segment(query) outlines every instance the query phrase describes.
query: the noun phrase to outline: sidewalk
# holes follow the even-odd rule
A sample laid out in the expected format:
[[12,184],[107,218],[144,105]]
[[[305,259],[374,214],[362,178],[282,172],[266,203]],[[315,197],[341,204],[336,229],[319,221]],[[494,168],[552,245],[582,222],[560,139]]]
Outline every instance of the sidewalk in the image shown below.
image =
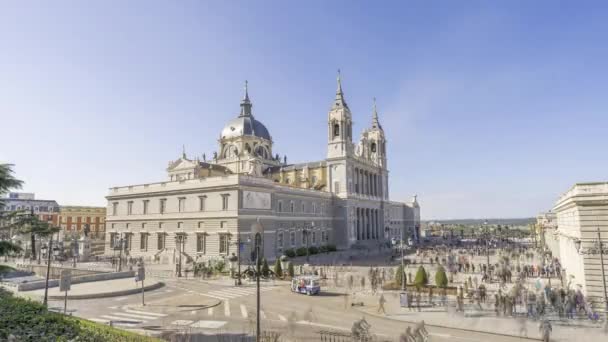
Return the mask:
[[[450,307],[448,311],[443,307],[423,308],[421,312],[399,307],[398,292],[385,292],[384,295],[387,302],[385,303],[386,315],[378,314],[378,296],[357,294],[355,301],[364,303],[364,307],[352,307],[366,314],[406,322],[417,323],[424,320],[427,325],[467,330],[532,339],[539,339],[540,335],[538,329],[539,321],[528,320],[523,317],[513,318],[496,317],[492,309],[486,307],[481,311],[467,307],[464,314],[455,312],[455,308]],[[575,341],[584,335],[587,340],[602,341],[608,338],[603,331],[602,323],[595,323],[588,321],[552,321],[553,331],[550,341]]]
[[[121,296],[137,293],[141,293],[141,282],[135,282],[133,278],[124,278],[121,279],[73,284],[68,292],[68,299],[88,299]],[[144,288],[145,292],[151,291],[165,285],[161,282],[151,279],[144,282]],[[59,292],[59,287],[48,288],[48,295],[50,299],[64,299],[65,292]],[[31,291],[22,292],[23,295],[44,297],[44,289]]]

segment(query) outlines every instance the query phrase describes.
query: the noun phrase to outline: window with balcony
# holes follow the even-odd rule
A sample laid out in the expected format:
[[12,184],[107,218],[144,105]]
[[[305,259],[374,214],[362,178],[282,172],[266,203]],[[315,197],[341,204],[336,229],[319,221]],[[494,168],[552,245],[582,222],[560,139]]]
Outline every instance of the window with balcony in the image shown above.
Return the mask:
[[164,233],[158,233],[157,236],[157,249],[160,250],[164,249],[165,247],[166,234]]
[[229,252],[229,235],[227,234],[219,234],[219,253],[223,255],[227,255]]
[[140,233],[140,250],[143,251],[147,251],[148,247],[148,233]]
[[197,253],[205,254],[206,252],[206,234],[204,233],[198,233],[197,236]]

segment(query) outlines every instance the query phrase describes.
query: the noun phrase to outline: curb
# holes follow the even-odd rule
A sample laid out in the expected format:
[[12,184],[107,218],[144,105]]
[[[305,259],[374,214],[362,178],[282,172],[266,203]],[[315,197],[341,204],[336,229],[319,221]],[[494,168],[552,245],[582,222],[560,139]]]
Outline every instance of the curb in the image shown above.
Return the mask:
[[[480,330],[467,329],[463,328],[426,323],[425,321],[425,326],[436,327],[440,328],[451,329],[469,332],[482,333],[499,336],[503,336],[507,337],[523,339],[537,341],[542,341],[542,338],[526,337],[502,333],[492,332]],[[379,318],[408,323],[415,324],[419,323],[419,321],[412,321],[404,320],[398,319],[400,320],[389,318],[388,316],[384,316],[373,313],[370,313],[360,309],[354,307],[354,310],[358,311],[365,314]]]
[[[132,289],[120,291],[112,292],[91,294],[81,295],[77,295],[67,296],[68,299],[77,300],[92,299],[112,297],[122,296],[141,293],[141,287],[136,289]],[[144,287],[144,292],[155,290],[161,288],[165,286],[166,283],[160,282],[155,284]],[[50,296],[47,298],[54,300],[63,300],[66,296]]]

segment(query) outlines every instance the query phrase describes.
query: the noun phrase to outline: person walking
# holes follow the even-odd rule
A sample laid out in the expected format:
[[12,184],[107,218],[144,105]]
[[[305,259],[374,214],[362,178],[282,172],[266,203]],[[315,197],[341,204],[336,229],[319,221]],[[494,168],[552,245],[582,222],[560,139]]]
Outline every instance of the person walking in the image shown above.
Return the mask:
[[379,299],[379,302],[378,313],[382,312],[385,316],[386,314],[386,313],[384,305],[386,302],[386,301],[383,294],[382,293]]

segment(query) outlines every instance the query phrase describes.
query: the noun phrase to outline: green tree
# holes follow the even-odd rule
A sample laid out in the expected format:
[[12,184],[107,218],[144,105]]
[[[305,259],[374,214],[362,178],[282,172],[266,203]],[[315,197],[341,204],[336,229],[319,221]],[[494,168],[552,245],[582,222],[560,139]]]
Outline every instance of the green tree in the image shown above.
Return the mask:
[[[14,177],[14,173],[12,169],[13,165],[11,164],[0,164],[0,228],[3,232],[0,236],[10,239],[12,235],[12,229],[11,224],[18,212],[10,211],[3,211],[4,203],[2,199],[6,193],[13,189],[20,189],[24,181],[19,180]],[[2,248],[7,252],[20,250],[19,246],[9,241],[4,241]]]
[[270,273],[270,269],[267,261],[266,258],[263,258],[262,263],[261,272],[263,277],[268,277]]
[[443,288],[447,287],[448,283],[447,275],[443,266],[439,266],[435,275],[435,283],[438,288]]
[[292,277],[293,278],[295,274],[294,266],[292,262],[289,262],[288,269],[288,273],[289,277]]
[[423,266],[421,264],[418,269],[414,280],[414,284],[418,290],[422,287],[426,286],[428,283],[428,275],[425,270]]
[[[23,181],[19,180],[14,177],[14,173],[12,169],[13,165],[11,164],[0,164],[0,198],[4,197],[4,195],[12,189],[18,189],[22,187]],[[2,204],[2,200],[0,199],[0,207]]]
[[278,257],[277,260],[275,262],[274,268],[274,272],[277,277],[282,277],[283,275],[283,273],[280,260]]
[[[395,280],[398,286],[402,286],[404,278],[405,278],[404,269],[402,265],[399,265],[397,268],[395,276]],[[404,281],[407,283],[407,280]]]

